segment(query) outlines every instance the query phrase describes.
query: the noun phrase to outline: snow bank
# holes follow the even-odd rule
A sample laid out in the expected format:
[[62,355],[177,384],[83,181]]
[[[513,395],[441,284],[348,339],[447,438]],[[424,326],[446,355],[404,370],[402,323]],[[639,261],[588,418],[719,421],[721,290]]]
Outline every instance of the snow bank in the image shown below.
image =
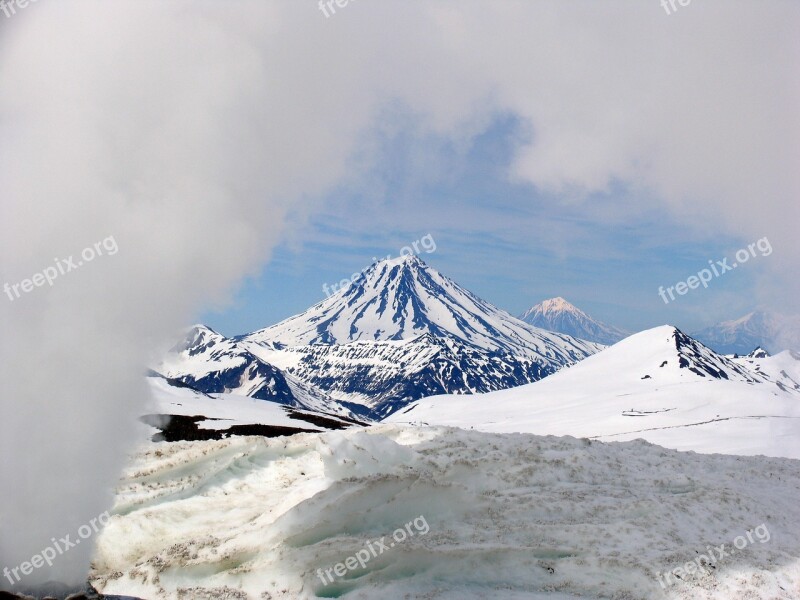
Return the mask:
[[[99,539],[92,580],[101,592],[155,598],[549,598],[614,598],[771,599],[800,597],[800,464],[798,460],[680,453],[639,441],[609,444],[580,439],[379,424],[367,429],[276,438],[234,438],[219,441],[151,444],[139,455],[120,486],[114,517]],[[695,575],[662,588],[658,575],[682,566],[712,546],[726,545],[762,524],[770,531],[769,542],[755,541],[718,562],[707,574]],[[391,532],[422,515],[431,528],[427,534],[411,536],[326,585],[318,573],[344,561],[377,540],[393,541]]]

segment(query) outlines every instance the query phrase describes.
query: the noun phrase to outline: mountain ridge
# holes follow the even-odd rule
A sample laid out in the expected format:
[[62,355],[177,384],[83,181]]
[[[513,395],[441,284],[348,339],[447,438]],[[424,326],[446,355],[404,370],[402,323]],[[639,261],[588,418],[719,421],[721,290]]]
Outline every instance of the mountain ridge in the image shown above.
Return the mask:
[[[532,327],[480,298],[414,256],[409,256],[376,262],[358,280],[305,311],[266,328],[234,338],[224,338],[209,328],[195,328],[184,343],[175,348],[160,369],[166,376],[180,380],[203,391],[237,393],[251,396],[256,389],[268,401],[270,388],[282,394],[276,401],[303,407],[317,406],[327,411],[382,418],[421,397],[444,393],[466,394],[504,389],[541,379],[602,349],[601,345]],[[272,388],[265,384],[269,377]]]

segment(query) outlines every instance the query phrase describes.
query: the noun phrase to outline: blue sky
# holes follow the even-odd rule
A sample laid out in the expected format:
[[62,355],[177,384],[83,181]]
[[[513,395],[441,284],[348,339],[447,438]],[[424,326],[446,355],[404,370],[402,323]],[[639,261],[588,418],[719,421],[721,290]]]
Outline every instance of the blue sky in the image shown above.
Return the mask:
[[418,132],[412,117],[397,116],[398,126],[389,133],[376,131],[367,145],[371,156],[351,157],[355,177],[314,202],[315,209],[306,215],[293,214],[284,236],[263,272],[243,282],[229,307],[201,315],[200,320],[226,335],[246,333],[297,313],[325,298],[323,284],[331,285],[372,263],[373,257],[397,256],[401,248],[429,234],[435,241],[437,250],[420,254],[424,261],[494,304],[516,315],[545,298],[561,295],[598,319],[634,331],[667,323],[691,330],[746,313],[757,305],[754,289],[770,258],[759,255],[742,268],[711,280],[708,289],[698,288],[666,305],[657,293],[659,286],[674,285],[707,266],[708,261],[721,259],[754,240],[711,232],[706,225],[653,209],[658,203],[644,202],[647,191],[633,191],[621,184],[611,185],[604,193],[585,196],[567,191],[545,192],[508,174],[516,152],[532,135],[522,122],[510,115],[497,115],[485,128],[459,143]]

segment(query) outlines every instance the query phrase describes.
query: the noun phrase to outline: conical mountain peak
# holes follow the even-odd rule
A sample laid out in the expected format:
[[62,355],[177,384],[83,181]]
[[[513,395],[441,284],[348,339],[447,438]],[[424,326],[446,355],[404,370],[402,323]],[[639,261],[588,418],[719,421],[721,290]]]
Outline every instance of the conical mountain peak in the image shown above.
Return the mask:
[[628,332],[618,328],[601,322],[594,319],[562,297],[556,297],[542,301],[524,312],[519,318],[525,322],[536,327],[565,334],[597,343],[612,345],[627,336]]
[[357,341],[391,341],[410,340],[429,333],[435,337],[455,339],[482,350],[508,352],[518,356],[540,359],[560,366],[597,351],[596,345],[531,327],[485,301],[428,265],[417,256],[405,256],[376,262],[349,286],[304,312],[275,325],[250,334],[245,339],[262,345],[276,343],[287,346],[322,344],[344,344]]

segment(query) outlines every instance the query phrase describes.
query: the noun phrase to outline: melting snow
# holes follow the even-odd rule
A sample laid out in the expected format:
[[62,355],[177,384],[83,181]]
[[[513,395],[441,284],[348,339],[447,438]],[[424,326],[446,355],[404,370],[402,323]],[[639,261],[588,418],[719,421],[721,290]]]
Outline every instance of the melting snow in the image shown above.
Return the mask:
[[[798,460],[680,453],[639,441],[609,444],[580,439],[490,433],[444,428],[379,425],[371,428],[276,438],[234,438],[219,441],[151,444],[139,454],[119,487],[114,517],[99,539],[92,580],[101,592],[156,598],[584,598],[788,599],[800,596],[800,464]],[[718,563],[709,574],[689,577],[662,590],[657,575],[690,561],[711,546],[726,544],[763,523],[771,534],[768,542],[755,542]],[[336,564],[423,514],[431,531],[407,540],[325,586],[316,571]]]

